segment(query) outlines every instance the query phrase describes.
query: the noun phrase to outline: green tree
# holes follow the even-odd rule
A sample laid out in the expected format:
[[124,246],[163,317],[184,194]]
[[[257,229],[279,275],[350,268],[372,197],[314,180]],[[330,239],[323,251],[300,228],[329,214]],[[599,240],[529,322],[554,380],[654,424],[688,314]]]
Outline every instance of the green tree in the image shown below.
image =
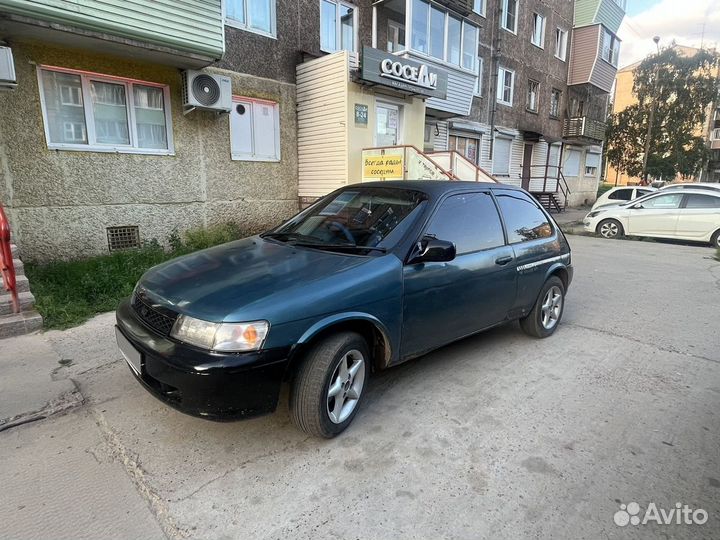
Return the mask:
[[707,150],[701,132],[708,105],[718,98],[718,70],[720,66],[720,55],[712,51],[700,50],[693,56],[682,56],[675,48],[669,47],[645,58],[634,72],[633,92],[638,102],[611,116],[608,125],[606,151],[607,161],[619,171],[632,176],[643,176],[643,159],[650,118],[653,116],[647,164],[648,176],[656,178],[673,178],[678,174],[686,178],[698,173],[707,158]]

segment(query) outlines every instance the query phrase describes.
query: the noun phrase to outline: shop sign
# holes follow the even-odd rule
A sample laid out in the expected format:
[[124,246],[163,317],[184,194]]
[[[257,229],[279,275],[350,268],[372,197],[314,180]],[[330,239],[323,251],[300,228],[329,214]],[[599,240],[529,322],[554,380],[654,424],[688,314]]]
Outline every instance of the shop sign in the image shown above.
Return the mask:
[[366,156],[363,157],[363,180],[370,179],[402,179],[404,164],[403,154],[384,154],[386,155]]
[[368,47],[363,47],[361,76],[363,80],[390,87],[405,92],[443,99],[447,98],[447,72],[429,63],[422,63],[411,59],[398,56]]

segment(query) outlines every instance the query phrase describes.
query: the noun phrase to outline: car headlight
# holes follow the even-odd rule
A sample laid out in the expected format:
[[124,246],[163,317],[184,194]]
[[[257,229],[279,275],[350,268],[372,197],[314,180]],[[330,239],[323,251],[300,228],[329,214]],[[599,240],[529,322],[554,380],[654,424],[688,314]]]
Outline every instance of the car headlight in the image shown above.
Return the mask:
[[596,210],[598,211],[593,211],[589,213],[586,217],[589,218],[593,218],[603,212],[603,210]]
[[244,352],[257,350],[261,348],[267,335],[270,324],[266,321],[259,321],[243,323],[215,323],[193,318],[186,315],[179,315],[170,333],[171,337],[190,344],[209,350],[227,352]]

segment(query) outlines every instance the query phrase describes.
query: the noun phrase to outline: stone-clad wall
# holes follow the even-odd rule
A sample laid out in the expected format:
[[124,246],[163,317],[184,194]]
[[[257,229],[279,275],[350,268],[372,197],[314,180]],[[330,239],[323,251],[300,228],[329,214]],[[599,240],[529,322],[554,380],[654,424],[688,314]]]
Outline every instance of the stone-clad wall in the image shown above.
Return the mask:
[[[297,211],[297,162],[295,96],[295,85],[216,69],[232,78],[233,94],[274,100],[280,103],[281,162],[275,163],[230,160],[229,116],[195,110],[186,116],[182,113],[180,72],[176,68],[34,43],[12,43],[19,86],[14,92],[0,93],[0,199],[8,209],[17,242],[27,260],[43,260],[78,257],[107,252],[106,226],[139,225],[142,240],[158,239],[162,243],[174,229],[182,230],[216,222],[234,221],[253,231],[277,224]],[[77,69],[167,84],[170,88],[175,155],[168,156],[49,150],[45,141],[36,66],[41,64]]]

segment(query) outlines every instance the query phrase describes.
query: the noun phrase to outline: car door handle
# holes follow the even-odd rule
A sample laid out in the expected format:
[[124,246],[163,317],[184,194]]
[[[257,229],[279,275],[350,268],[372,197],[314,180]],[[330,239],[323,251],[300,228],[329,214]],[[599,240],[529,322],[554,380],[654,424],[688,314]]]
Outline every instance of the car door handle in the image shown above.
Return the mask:
[[507,264],[513,260],[513,256],[505,256],[496,259],[495,262],[498,265],[503,266]]

